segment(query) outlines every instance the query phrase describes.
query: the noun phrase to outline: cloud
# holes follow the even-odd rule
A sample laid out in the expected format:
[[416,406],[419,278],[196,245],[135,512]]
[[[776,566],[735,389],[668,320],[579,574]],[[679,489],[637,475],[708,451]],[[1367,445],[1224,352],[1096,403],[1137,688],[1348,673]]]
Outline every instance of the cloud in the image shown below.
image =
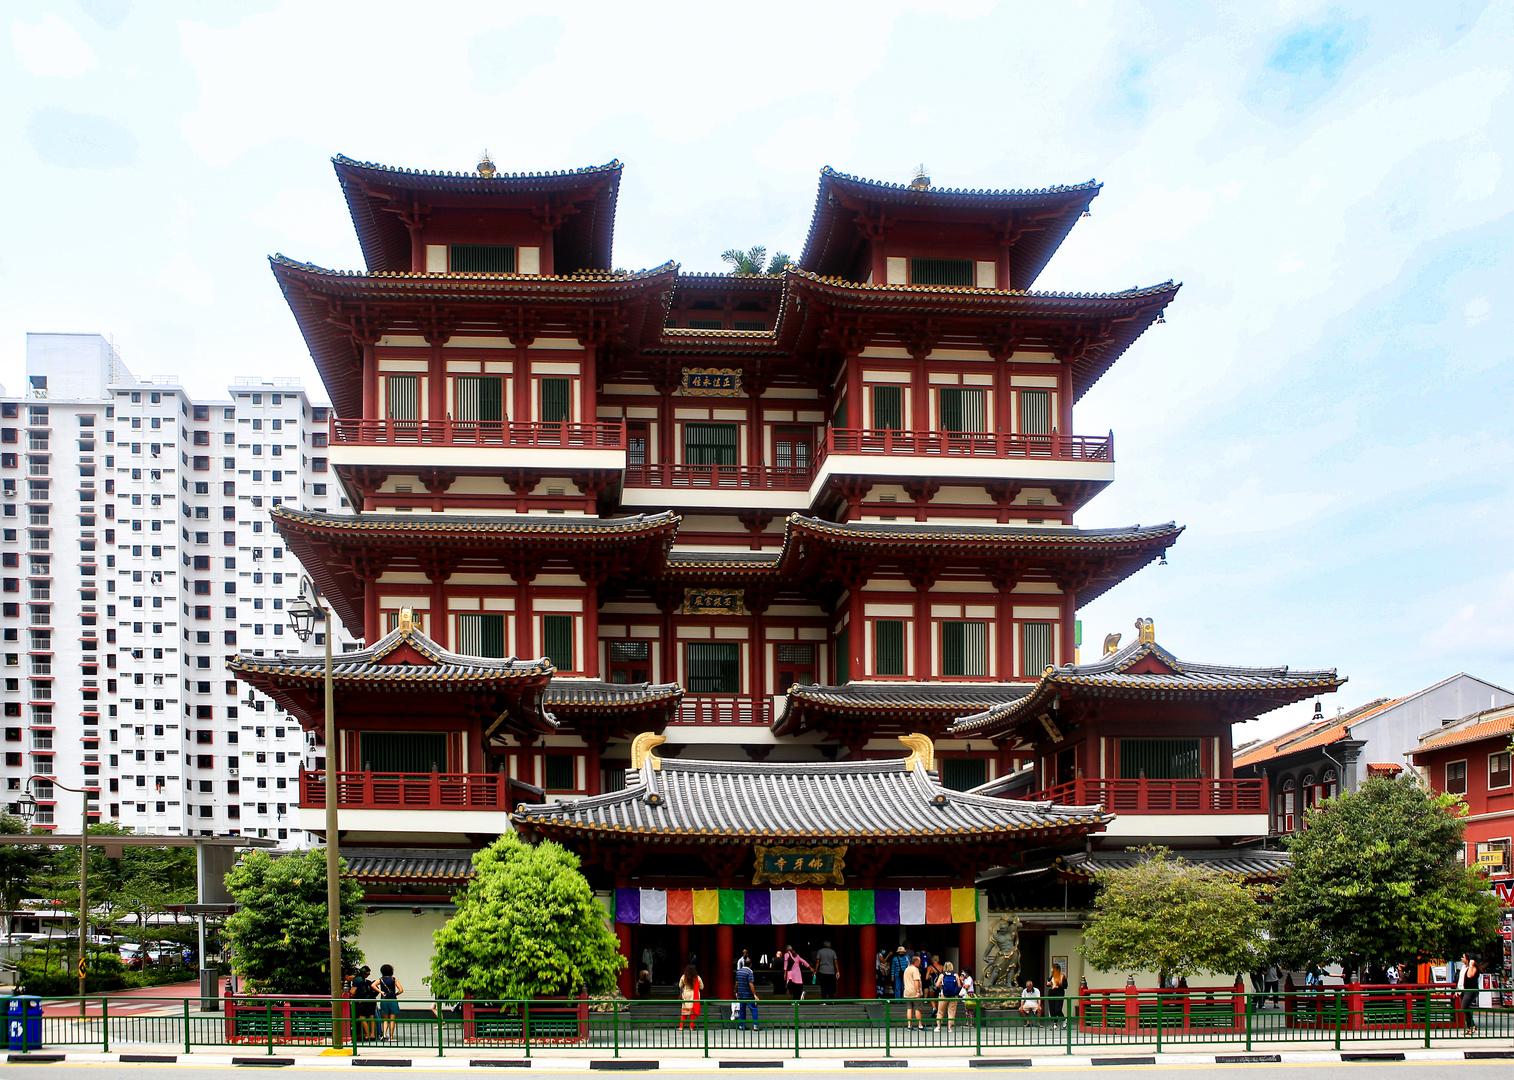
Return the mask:
[[23,69],[34,76],[68,78],[81,75],[97,66],[98,60],[92,48],[72,27],[56,14],[46,13],[36,25],[15,20],[11,27],[14,48]]
[[1423,641],[1426,646],[1440,652],[1459,656],[1491,654],[1502,660],[1514,660],[1514,571],[1484,589],[1477,590],[1478,600],[1461,607],[1442,622],[1440,626],[1424,635]]
[[91,169],[129,166],[135,162],[137,147],[136,140],[129,131],[115,121],[103,116],[73,112],[58,108],[43,108],[34,112],[27,125],[28,139],[39,157],[48,164],[69,168]]
[[1492,305],[1487,296],[1479,296],[1467,301],[1464,307],[1465,322],[1468,328],[1473,328],[1487,320],[1492,310]]

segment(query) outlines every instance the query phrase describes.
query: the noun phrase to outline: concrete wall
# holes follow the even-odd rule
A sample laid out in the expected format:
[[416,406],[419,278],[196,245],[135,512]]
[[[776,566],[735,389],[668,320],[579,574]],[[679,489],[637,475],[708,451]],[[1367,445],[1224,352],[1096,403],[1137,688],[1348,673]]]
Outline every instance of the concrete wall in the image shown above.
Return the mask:
[[451,913],[427,908],[418,916],[405,909],[382,909],[377,913],[366,916],[358,942],[373,976],[377,977],[382,963],[392,964],[400,984],[406,988],[405,999],[426,1000],[434,997],[423,979],[429,976],[434,953],[433,934],[449,920]]
[[[1353,728],[1353,737],[1367,741],[1359,758],[1360,762],[1392,762],[1408,766],[1405,753],[1418,747],[1419,735],[1438,729],[1445,723],[1484,710],[1514,703],[1514,693],[1465,674],[1459,674],[1396,706],[1387,709]],[[1365,766],[1358,766],[1358,778],[1364,781],[1366,774]]]

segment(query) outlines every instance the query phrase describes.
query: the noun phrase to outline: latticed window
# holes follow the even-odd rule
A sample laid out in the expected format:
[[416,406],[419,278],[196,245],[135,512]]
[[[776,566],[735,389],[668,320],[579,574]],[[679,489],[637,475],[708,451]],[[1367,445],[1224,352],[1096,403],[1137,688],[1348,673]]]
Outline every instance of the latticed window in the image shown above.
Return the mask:
[[467,422],[500,422],[503,418],[503,379],[492,376],[459,376],[456,381],[457,406],[455,416],[457,420]]
[[366,731],[360,733],[360,747],[362,766],[365,770],[386,773],[421,773],[447,770],[447,735],[439,732],[376,732]]
[[740,692],[740,669],[739,646],[733,642],[689,642],[686,647],[687,686],[691,694],[732,694]]
[[878,675],[905,675],[905,623],[901,620],[880,620],[873,623],[874,639],[874,672]]
[[938,759],[941,783],[943,787],[953,790],[967,790],[987,782],[987,759],[976,758],[950,757]]
[[418,377],[413,374],[390,374],[385,378],[387,414],[388,418],[402,420],[417,420],[419,415],[418,392]]
[[1467,789],[1467,761],[1460,761],[1448,762],[1445,766],[1445,783],[1444,790],[1449,793],[1465,794]]
[[776,687],[779,692],[784,692],[792,685],[806,685],[815,683],[815,645],[808,643],[778,643],[774,652],[777,665],[777,678]]
[[942,674],[946,676],[979,677],[988,675],[988,624],[983,621],[970,620],[966,621],[947,621],[941,623],[942,662]]
[[541,411],[541,421],[545,423],[563,423],[571,421],[571,392],[572,380],[565,378],[541,378],[540,383]]
[[967,259],[913,258],[911,262],[911,283],[918,285],[974,286],[974,269],[972,261]]
[[570,791],[577,790],[577,756],[568,754],[547,754],[544,759],[545,766],[544,786],[547,791]]
[[516,268],[516,251],[513,245],[497,245],[455,244],[450,247],[450,270],[457,272],[514,273]]
[[570,671],[575,669],[574,658],[574,619],[572,615],[558,614],[545,614],[541,617],[542,635],[542,651],[559,671]]
[[737,466],[738,425],[731,423],[685,423],[683,427],[684,441],[684,462],[690,465]]
[[981,433],[987,431],[986,394],[981,388],[942,387],[940,391],[941,430],[953,432]]
[[888,429],[899,430],[904,428],[903,417],[903,388],[896,385],[875,385],[871,387],[872,403],[872,428],[879,430]]
[[506,656],[505,645],[505,617],[501,614],[463,614],[459,615],[459,652],[464,655],[482,657],[502,658]]
[[1492,789],[1505,788],[1511,786],[1511,754],[1507,751],[1502,751],[1489,755],[1489,764],[1488,787]]
[[1053,624],[1046,622],[1027,622],[1022,624],[1022,674],[1029,677],[1039,676],[1052,662],[1052,636]]
[[1034,435],[1050,435],[1051,428],[1050,391],[1038,390],[1019,390],[1020,418],[1020,433]]
[[650,643],[646,641],[615,641],[608,644],[608,657],[611,683],[620,684],[640,683],[649,681],[650,669]]
[[849,642],[849,628],[841,630],[836,636],[835,643],[834,675],[836,683],[842,685],[850,682],[850,664],[851,658]]
[[1121,779],[1193,779],[1201,776],[1200,739],[1120,739],[1119,744],[1119,767]]

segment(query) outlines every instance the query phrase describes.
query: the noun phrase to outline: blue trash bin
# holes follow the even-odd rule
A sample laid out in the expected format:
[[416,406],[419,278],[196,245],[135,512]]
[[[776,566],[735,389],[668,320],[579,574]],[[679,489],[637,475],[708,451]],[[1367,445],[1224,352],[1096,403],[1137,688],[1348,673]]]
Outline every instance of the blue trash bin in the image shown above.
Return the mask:
[[42,1009],[40,996],[12,996],[8,1003],[8,1044],[11,1051],[23,1051],[37,1049],[42,1045]]

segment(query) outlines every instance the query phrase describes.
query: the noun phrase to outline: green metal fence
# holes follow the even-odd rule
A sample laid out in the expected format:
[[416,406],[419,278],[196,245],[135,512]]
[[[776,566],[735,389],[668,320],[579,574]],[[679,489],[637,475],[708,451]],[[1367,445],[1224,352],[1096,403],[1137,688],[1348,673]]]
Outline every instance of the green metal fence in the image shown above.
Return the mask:
[[[707,998],[686,1014],[680,1002],[570,999],[490,1002],[403,999],[397,1017],[353,1015],[371,1002],[340,1001],[336,1011],[339,1040],[358,1055],[406,1050],[412,1055],[530,1056],[543,1051],[581,1051],[614,1057],[667,1050],[704,1055],[750,1052],[796,1057],[858,1052],[887,1057],[931,1048],[984,1057],[1007,1051],[1071,1054],[1108,1046],[1162,1051],[1201,1045],[1253,1049],[1287,1043],[1293,1049],[1338,1049],[1363,1041],[1430,1046],[1452,1040],[1514,1038],[1514,1010],[1502,1006],[1462,1011],[1456,991],[1441,987],[1346,987],[1259,995],[1225,989],[1096,991],[1041,1003],[1063,1015],[1023,1015],[1014,1006],[985,999],[792,1001],[785,997],[743,1002]],[[83,1048],[108,1052],[146,1048],[191,1053],[197,1048],[228,1047],[271,1055],[297,1047],[324,1048],[334,1041],[330,999],[239,997],[226,999],[220,1012],[200,1011],[200,1000],[93,997],[82,999],[48,999],[39,1045],[13,1044],[12,1050]]]

